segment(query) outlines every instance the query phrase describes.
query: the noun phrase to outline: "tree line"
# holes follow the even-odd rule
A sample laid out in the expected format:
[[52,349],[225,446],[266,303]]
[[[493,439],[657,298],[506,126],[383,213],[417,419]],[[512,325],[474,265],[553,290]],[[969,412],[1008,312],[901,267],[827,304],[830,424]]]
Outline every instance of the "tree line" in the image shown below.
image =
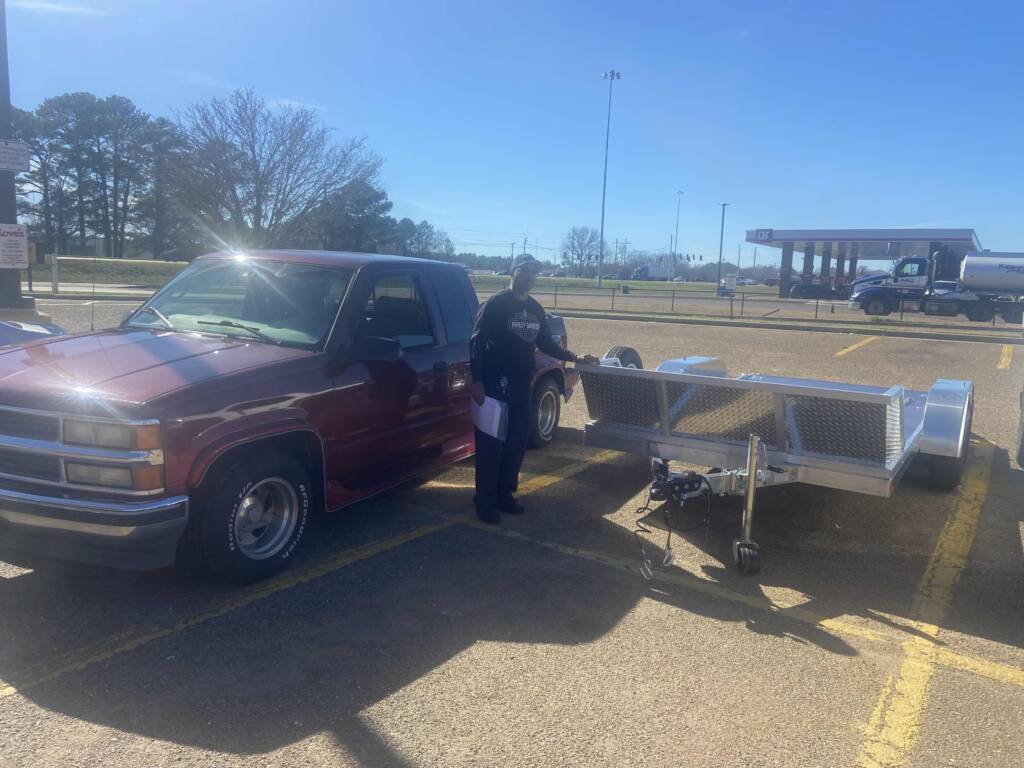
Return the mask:
[[391,216],[392,204],[380,182],[381,159],[360,138],[338,140],[309,107],[270,104],[252,90],[237,90],[226,97],[196,103],[170,119],[148,115],[125,96],[98,97],[88,92],[70,93],[46,99],[34,111],[13,110],[14,135],[30,146],[31,170],[18,176],[18,209],[40,254],[94,255],[97,241],[103,242],[100,255],[116,258],[146,254],[158,259],[189,259],[209,250],[240,248],[306,248],[385,253],[454,260],[456,250],[447,235],[427,222]]

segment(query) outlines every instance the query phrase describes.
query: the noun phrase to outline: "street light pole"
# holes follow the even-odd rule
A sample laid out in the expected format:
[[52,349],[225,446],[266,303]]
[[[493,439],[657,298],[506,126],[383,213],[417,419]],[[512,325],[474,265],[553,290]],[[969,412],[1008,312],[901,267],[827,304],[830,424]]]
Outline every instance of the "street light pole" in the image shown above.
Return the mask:
[[675,229],[675,234],[673,242],[674,244],[672,251],[673,261],[679,247],[678,240],[679,219],[680,211],[680,206],[681,198],[685,192],[681,191],[677,191],[677,205]]
[[[12,139],[10,92],[6,19],[6,0],[0,0],[0,139]],[[0,268],[0,309],[29,310],[34,309],[34,299],[23,297],[21,293],[21,274],[18,268]],[[0,171],[0,223],[9,224],[17,224],[15,177],[14,171]]]
[[605,148],[600,227],[599,254],[598,287],[600,288],[602,284],[604,241],[605,207],[606,199],[607,173],[610,130],[610,122],[612,98],[612,88],[614,81],[621,78],[621,73],[611,69],[601,75],[609,81],[609,91],[606,130],[606,143]]
[[721,218],[720,241],[718,267],[718,285],[721,285],[721,276],[723,252],[724,223],[725,215],[725,210],[729,203],[722,202],[721,204]]

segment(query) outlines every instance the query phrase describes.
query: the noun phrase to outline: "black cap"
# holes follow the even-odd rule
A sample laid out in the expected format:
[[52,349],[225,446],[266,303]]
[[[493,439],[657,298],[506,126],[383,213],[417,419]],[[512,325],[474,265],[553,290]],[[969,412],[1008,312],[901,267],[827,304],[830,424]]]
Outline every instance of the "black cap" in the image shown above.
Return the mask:
[[542,263],[529,254],[522,254],[514,259],[511,271],[514,272],[518,269],[522,268],[526,268],[539,273],[543,267]]

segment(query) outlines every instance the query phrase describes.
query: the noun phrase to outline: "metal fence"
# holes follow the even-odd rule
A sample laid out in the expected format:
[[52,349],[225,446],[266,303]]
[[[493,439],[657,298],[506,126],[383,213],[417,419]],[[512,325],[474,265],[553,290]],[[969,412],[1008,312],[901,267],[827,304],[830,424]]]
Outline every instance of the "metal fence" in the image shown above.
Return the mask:
[[[999,317],[988,323],[971,322],[965,317],[927,316],[917,311],[917,302],[902,303],[890,316],[873,318],[867,316],[858,308],[851,308],[846,299],[784,299],[769,293],[737,290],[733,295],[720,295],[713,290],[695,290],[598,288],[558,287],[542,286],[532,292],[542,305],[551,310],[580,310],[757,320],[779,319],[845,323],[881,322],[899,320],[905,325],[972,327],[1010,327]],[[481,301],[494,293],[494,289],[479,287],[477,291]]]

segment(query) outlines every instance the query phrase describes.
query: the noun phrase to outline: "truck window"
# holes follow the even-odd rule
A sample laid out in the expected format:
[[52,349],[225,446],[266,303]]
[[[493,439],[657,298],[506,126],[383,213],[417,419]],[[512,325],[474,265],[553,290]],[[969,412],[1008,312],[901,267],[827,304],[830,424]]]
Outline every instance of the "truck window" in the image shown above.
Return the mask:
[[458,275],[447,272],[436,271],[430,276],[435,289],[446,331],[448,342],[455,343],[468,341],[473,333],[474,318],[467,301],[465,286]]
[[405,349],[437,344],[431,326],[428,308],[416,279],[412,274],[381,276],[374,284],[366,303],[360,335],[393,338]]
[[900,277],[915,277],[924,274],[924,263],[920,261],[908,261],[900,269],[898,273]]

